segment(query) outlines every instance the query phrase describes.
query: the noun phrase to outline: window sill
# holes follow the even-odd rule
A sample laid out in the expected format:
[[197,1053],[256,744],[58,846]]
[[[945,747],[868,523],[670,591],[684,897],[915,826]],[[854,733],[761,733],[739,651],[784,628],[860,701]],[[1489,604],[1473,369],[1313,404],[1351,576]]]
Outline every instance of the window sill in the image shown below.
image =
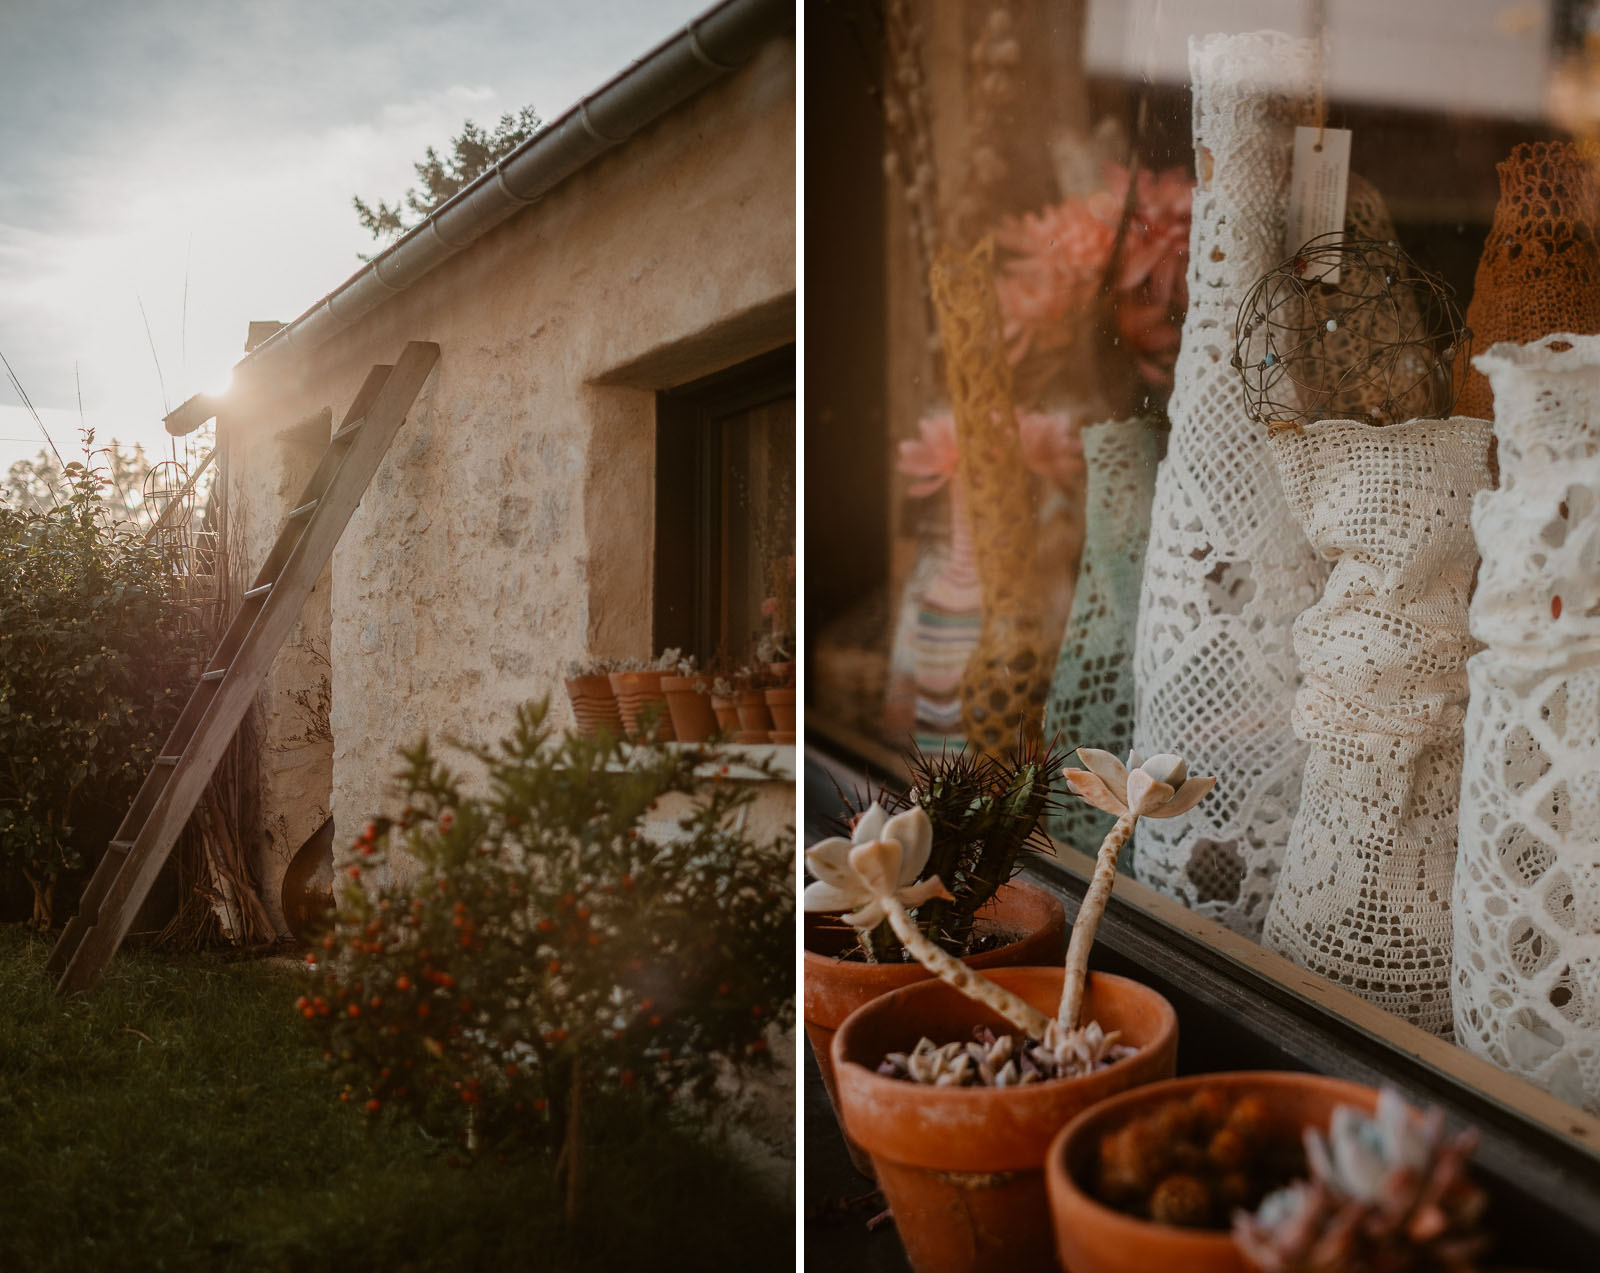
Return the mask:
[[[675,751],[698,751],[707,753],[711,757],[697,772],[705,778],[721,777],[738,781],[794,783],[796,773],[796,744],[779,744],[687,743],[673,742],[664,745]],[[771,765],[771,773],[753,767],[763,763]]]

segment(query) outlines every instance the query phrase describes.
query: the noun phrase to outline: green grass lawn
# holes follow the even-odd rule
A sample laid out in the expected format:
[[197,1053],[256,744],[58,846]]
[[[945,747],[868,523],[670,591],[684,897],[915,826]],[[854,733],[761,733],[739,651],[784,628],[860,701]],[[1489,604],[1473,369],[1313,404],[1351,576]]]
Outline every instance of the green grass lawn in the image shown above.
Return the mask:
[[570,1229],[562,1223],[547,1157],[458,1167],[412,1126],[340,1104],[292,1009],[301,978],[285,966],[123,951],[96,992],[65,1003],[54,998],[42,967],[50,944],[24,928],[0,925],[0,1270],[39,1273],[67,1270],[340,1270],[785,1269],[793,1267],[793,1200],[762,1188],[735,1160],[679,1130],[622,1125],[600,1130],[587,1161],[583,1212]]

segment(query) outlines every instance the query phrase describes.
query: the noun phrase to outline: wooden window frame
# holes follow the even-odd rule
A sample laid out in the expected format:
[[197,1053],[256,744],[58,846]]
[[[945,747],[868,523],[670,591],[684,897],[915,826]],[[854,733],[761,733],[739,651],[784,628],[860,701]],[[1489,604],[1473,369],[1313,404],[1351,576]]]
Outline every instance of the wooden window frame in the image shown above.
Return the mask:
[[658,393],[655,465],[655,537],[652,639],[655,651],[676,647],[708,660],[720,644],[723,575],[729,549],[722,532],[726,517],[722,442],[718,424],[729,416],[796,397],[796,347],[791,344],[692,382]]

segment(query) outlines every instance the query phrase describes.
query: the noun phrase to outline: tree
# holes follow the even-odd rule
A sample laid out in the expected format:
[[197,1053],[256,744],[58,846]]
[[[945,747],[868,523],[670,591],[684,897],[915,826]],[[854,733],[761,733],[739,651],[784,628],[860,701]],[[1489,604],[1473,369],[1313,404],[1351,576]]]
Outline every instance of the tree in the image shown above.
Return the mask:
[[449,154],[442,159],[433,146],[426,148],[424,161],[413,165],[421,186],[409,189],[404,196],[404,206],[379,201],[374,208],[357,195],[352,199],[359,221],[375,239],[393,241],[427,218],[437,208],[493,166],[496,161],[532,136],[543,123],[531,105],[514,114],[503,115],[492,133],[470,120],[465,121],[461,134],[451,139]]

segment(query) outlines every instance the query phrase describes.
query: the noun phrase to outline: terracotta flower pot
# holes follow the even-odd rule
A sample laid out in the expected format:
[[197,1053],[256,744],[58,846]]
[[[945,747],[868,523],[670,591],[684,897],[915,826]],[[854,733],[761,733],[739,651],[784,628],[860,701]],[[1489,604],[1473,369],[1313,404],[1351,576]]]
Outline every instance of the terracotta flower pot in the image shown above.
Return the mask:
[[574,712],[578,728],[585,735],[592,736],[603,731],[615,738],[623,737],[623,724],[616,698],[607,674],[597,674],[566,679],[565,683]]
[[716,719],[718,732],[731,735],[740,728],[736,698],[732,696],[725,696],[713,694],[711,698],[711,706]]
[[[766,743],[767,735],[773,725],[772,717],[767,707],[763,691],[758,689],[739,690],[736,700],[736,707],[741,733],[748,735],[737,741]],[[761,737],[747,736],[757,734]]]
[[668,676],[661,678],[660,687],[666,700],[675,739],[681,742],[702,742],[718,731],[717,720],[711,705],[710,690],[711,678],[703,676]]
[[[838,1109],[831,1048],[834,1033],[853,1011],[884,993],[930,979],[930,974],[918,963],[875,964],[841,960],[836,956],[856,940],[848,929],[825,928],[816,915],[806,915],[803,1000],[805,1030],[831,1102]],[[965,961],[975,969],[1032,964],[1061,964],[1064,958],[1066,925],[1061,902],[1047,890],[1015,880],[1001,887],[993,900],[978,912],[978,926],[1010,939]],[[846,1135],[846,1143],[855,1166],[865,1175],[873,1175],[870,1157]]]
[[1094,1199],[1085,1188],[1101,1138],[1165,1102],[1188,1097],[1204,1086],[1230,1097],[1256,1095],[1264,1100],[1275,1132],[1294,1141],[1308,1125],[1326,1130],[1336,1105],[1350,1104],[1370,1113],[1377,1107],[1377,1089],[1319,1075],[1268,1071],[1202,1075],[1153,1084],[1108,1100],[1079,1115],[1058,1134],[1049,1148],[1046,1167],[1058,1258],[1075,1273],[1144,1273],[1148,1270],[1182,1270],[1186,1273],[1249,1273],[1253,1268],[1238,1251],[1229,1232],[1163,1225],[1122,1213]]
[[766,705],[771,715],[774,730],[793,732],[795,724],[795,691],[793,687],[787,688],[769,688],[763,691]]
[[[1089,977],[1083,1012],[1140,1051],[1090,1075],[1009,1088],[933,1087],[878,1075],[874,1069],[889,1051],[909,1051],[921,1036],[940,1043],[969,1038],[975,1025],[1010,1031],[1013,1027],[942,982],[931,981],[897,990],[860,1008],[842,1024],[832,1044],[840,1111],[848,1131],[869,1154],[915,1273],[981,1273],[988,1270],[1049,1268],[1054,1250],[1044,1172],[1047,1149],[1056,1132],[1087,1108],[1129,1088],[1172,1076],[1176,1065],[1178,1022],[1172,1006],[1156,991],[1125,978],[1099,972]],[[1058,966],[995,969],[987,975],[1049,1014],[1057,1010],[1064,973]]]
[[656,735],[658,741],[674,741],[672,723],[660,685],[665,672],[658,670],[610,673],[609,681],[616,696],[625,733],[630,737],[639,733],[641,712],[650,705],[656,705],[660,714]]

